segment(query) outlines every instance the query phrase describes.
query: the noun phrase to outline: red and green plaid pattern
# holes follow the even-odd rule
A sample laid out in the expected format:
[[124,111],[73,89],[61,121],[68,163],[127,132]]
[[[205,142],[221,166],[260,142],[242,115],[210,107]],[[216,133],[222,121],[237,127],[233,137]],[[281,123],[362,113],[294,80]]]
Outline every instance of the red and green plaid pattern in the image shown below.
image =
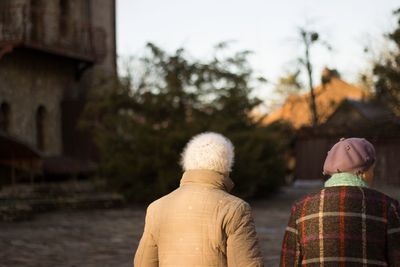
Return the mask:
[[400,266],[400,207],[397,201],[377,191],[367,188],[352,186],[337,186],[335,187],[326,187],[317,193],[309,195],[293,205],[291,214],[283,242],[280,267],[298,266],[323,266],[327,267],[334,266]]

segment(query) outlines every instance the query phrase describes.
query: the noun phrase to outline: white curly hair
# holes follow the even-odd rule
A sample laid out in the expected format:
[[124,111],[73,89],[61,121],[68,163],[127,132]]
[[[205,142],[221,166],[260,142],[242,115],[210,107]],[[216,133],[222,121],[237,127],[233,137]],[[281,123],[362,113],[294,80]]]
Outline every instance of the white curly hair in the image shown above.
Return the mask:
[[184,170],[202,169],[211,170],[222,173],[227,173],[231,172],[234,160],[234,147],[230,140],[220,134],[212,132],[206,132],[194,136],[187,144],[183,151],[181,159],[181,164]]

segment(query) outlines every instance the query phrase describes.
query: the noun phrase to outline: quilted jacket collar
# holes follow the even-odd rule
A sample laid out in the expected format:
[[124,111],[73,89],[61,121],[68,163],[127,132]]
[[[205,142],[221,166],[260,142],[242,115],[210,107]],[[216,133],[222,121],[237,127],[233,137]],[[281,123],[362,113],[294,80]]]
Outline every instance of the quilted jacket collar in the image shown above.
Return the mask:
[[234,186],[233,181],[229,177],[217,172],[209,170],[187,170],[183,175],[181,180],[180,185],[195,184],[201,184],[206,185],[224,190],[230,192]]

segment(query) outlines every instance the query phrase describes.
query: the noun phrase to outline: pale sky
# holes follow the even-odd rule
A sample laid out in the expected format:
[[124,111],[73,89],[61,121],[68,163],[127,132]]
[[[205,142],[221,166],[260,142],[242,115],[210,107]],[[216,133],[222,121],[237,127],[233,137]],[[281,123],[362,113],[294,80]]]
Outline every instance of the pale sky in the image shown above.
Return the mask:
[[138,56],[143,54],[145,43],[152,42],[171,53],[182,46],[195,58],[208,57],[214,45],[222,41],[235,40],[231,47],[237,50],[251,50],[255,53],[251,58],[251,62],[257,73],[272,82],[265,88],[259,89],[258,94],[266,102],[271,95],[271,88],[278,78],[294,65],[298,57],[303,51],[296,40],[298,27],[308,24],[310,29],[318,31],[323,39],[328,41],[334,50],[330,52],[320,46],[312,50],[312,60],[317,81],[322,68],[326,66],[337,69],[346,81],[355,82],[360,71],[367,67],[367,57],[363,51],[364,47],[372,41],[377,45],[381,41],[383,33],[390,31],[395,26],[395,19],[391,12],[400,7],[400,2],[396,0],[283,0],[276,1],[264,0],[145,0],[117,0],[117,48],[119,57]]

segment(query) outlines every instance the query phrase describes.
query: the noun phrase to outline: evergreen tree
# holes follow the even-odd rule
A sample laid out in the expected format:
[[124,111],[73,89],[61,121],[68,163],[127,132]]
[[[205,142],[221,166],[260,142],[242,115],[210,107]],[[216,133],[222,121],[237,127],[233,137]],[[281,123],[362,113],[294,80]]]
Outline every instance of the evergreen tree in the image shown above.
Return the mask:
[[215,131],[226,135],[235,145],[237,158],[232,177],[236,184],[236,192],[243,196],[251,197],[265,195],[279,186],[284,176],[285,166],[280,152],[287,144],[286,139],[279,135],[273,130],[261,126],[251,120],[249,113],[261,101],[252,95],[253,86],[257,80],[248,62],[249,51],[241,51],[226,57],[226,44],[222,43],[217,47],[212,59],[202,61],[191,59],[182,48],[170,55],[152,43],[147,45],[147,54],[138,62],[138,67],[126,72],[126,75],[115,82],[114,86],[92,90],[96,92],[87,106],[83,122],[85,126],[93,131],[101,154],[101,175],[106,177],[111,187],[123,193],[132,200],[141,201],[152,200],[171,191],[179,185],[181,170],[179,164],[180,154],[185,144],[193,135],[205,131]]
[[386,58],[381,62],[375,64],[373,72],[376,77],[375,87],[377,100],[378,99],[389,107],[396,113],[400,116],[400,9],[399,9],[393,13],[398,18],[397,27],[390,33],[387,36],[393,46],[392,50],[387,52]]

